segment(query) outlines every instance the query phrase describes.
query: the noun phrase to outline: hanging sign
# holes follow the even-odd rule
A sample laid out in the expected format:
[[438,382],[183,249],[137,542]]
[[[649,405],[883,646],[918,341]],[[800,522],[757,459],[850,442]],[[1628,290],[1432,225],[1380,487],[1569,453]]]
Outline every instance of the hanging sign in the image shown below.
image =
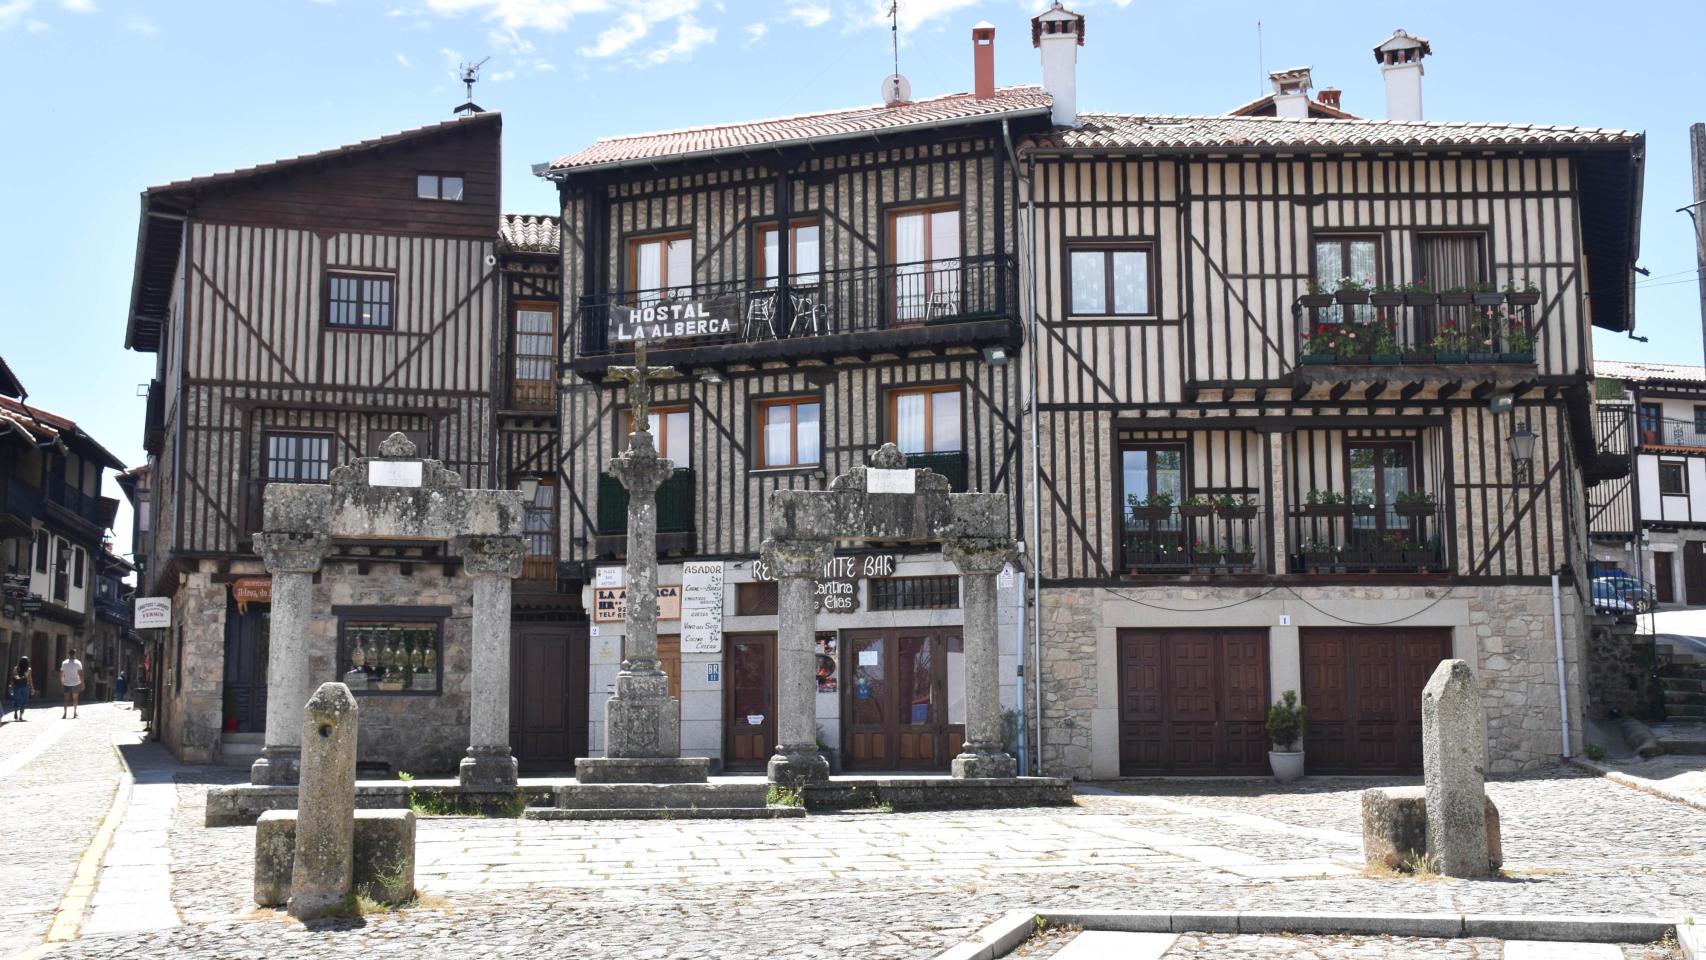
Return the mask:
[[[594,588],[594,622],[620,622],[625,619],[626,601],[626,587]],[[658,620],[677,620],[681,618],[681,588],[678,584],[657,587]]]
[[724,570],[722,561],[684,562],[681,601],[681,652],[686,653],[720,653],[722,648],[722,632],[724,585]]
[[271,577],[246,577],[231,582],[231,593],[240,614],[246,613],[248,603],[271,603]]
[[740,295],[731,294],[723,296],[681,299],[635,306],[611,305],[609,313],[609,339],[613,342],[652,341],[668,339],[697,339],[732,335],[739,309]]
[[169,597],[137,597],[134,602],[133,627],[137,629],[152,629],[169,628],[172,624],[172,603]]

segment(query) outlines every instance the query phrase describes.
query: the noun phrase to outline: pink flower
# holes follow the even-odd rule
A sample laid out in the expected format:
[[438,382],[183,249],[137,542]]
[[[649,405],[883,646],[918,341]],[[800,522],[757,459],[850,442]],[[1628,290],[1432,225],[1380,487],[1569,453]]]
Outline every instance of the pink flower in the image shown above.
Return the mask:
[[1327,345],[1328,349],[1336,349],[1336,341],[1329,341]]

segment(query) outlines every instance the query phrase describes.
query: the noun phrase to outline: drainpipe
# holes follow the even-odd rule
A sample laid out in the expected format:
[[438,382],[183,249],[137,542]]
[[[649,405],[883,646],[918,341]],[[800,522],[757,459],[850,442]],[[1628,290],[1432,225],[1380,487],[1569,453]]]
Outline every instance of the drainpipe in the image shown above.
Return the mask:
[[1551,585],[1557,667],[1560,714],[1562,737],[1562,757],[1567,760],[1571,757],[1571,742],[1566,683],[1566,668],[1561,616],[1560,582],[1558,573],[1554,572],[1551,576]]
[[187,349],[188,293],[190,242],[189,220],[186,216],[181,225],[179,303],[176,312],[176,347],[178,354],[176,394],[175,404],[173,488],[175,504],[172,520],[173,528],[171,539],[173,555],[177,555],[182,550],[181,533],[183,526],[184,479],[183,474],[184,426],[187,371]]
[[1017,698],[1019,721],[1017,726],[1018,770],[1020,776],[1027,776],[1029,767],[1028,730],[1029,725],[1026,698],[1026,609],[1025,594],[1027,579],[1021,564],[1017,582],[1019,599],[1017,618],[1016,647],[1017,653]]
[[1038,356],[1036,293],[1036,255],[1035,247],[1036,213],[1031,178],[1022,174],[1013,146],[1009,122],[1005,118],[1002,122],[1003,139],[1009,158],[1016,190],[1025,183],[1026,211],[1026,236],[1020,246],[1025,255],[1029,278],[1025,299],[1028,362],[1025,370],[1030,428],[1030,506],[1029,567],[1032,603],[1036,611],[1031,620],[1035,682],[1031,684],[1036,728],[1035,748],[1037,757],[1036,776],[1045,775],[1042,759],[1041,624],[1040,528],[1039,411],[1037,402]]

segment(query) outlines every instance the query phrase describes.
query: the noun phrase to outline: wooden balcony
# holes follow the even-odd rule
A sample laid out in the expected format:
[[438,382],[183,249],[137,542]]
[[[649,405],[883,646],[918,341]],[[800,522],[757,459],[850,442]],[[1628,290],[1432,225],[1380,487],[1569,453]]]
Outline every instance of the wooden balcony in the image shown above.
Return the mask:
[[1641,418],[1639,425],[1639,446],[1644,449],[1663,449],[1706,452],[1706,425],[1700,422],[1671,419],[1661,419]]
[[1384,507],[1335,505],[1295,507],[1287,516],[1293,551],[1288,559],[1289,573],[1310,575],[1373,574],[1440,574],[1450,570],[1440,531],[1437,505],[1430,503],[1388,505]]
[[0,488],[0,536],[27,536],[31,533],[34,520],[40,515],[42,500],[41,490],[14,477],[8,477]]
[[1018,315],[1017,271],[1010,256],[977,257],[824,271],[773,285],[758,281],[718,282],[664,290],[628,291],[580,298],[577,358],[570,366],[584,376],[599,379],[607,366],[632,353],[632,337],[647,338],[653,365],[722,365],[780,359],[920,350],[941,351],[953,346],[1018,345],[1022,336]]
[[[657,492],[657,546],[659,553],[691,553],[696,543],[695,528],[696,488],[694,470],[683,467],[662,483]],[[601,556],[625,556],[627,544],[629,493],[612,474],[600,473],[598,481],[596,519],[596,552]]]
[[1134,577],[1199,575],[1216,576],[1264,574],[1272,572],[1266,512],[1260,505],[1220,509],[1188,505],[1151,507],[1138,504],[1127,506],[1122,542],[1122,562],[1125,570]]

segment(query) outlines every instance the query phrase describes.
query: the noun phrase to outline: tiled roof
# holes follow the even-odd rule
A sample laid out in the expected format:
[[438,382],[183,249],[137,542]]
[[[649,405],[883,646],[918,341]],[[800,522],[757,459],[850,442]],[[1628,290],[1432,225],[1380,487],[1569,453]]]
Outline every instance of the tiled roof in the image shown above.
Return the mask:
[[282,168],[319,161],[342,155],[370,150],[475,124],[501,122],[500,112],[492,111],[465,116],[381,136],[316,152],[283,159],[231,171],[195,177],[148,188],[145,193],[169,192],[182,189],[195,188],[270,172]]
[[[1227,116],[1273,116],[1272,112],[1275,106],[1275,95],[1269,94],[1227,111]],[[1316,118],[1345,119],[1362,119],[1357,116],[1311,98],[1306,104],[1311,117]]]
[[581,168],[647,161],[673,160],[698,155],[737,151],[748,148],[780,146],[810,140],[835,139],[1048,111],[1052,99],[1037,86],[999,88],[991,99],[980,100],[970,93],[959,93],[890,106],[874,105],[834,111],[602,139],[583,150],[560,157],[549,164],[549,171],[570,171]]
[[549,216],[508,214],[500,217],[499,242],[501,248],[517,252],[555,254],[560,252],[560,218]]
[[1594,364],[1594,376],[1609,379],[1642,381],[1650,380],[1696,381],[1706,382],[1706,366],[1633,361],[1596,360]]
[[69,419],[7,397],[0,396],[0,415],[21,425],[40,440],[64,439],[68,444],[82,447],[81,452],[116,470],[124,471],[125,465]]
[[1047,149],[1230,149],[1254,147],[1447,147],[1520,146],[1530,144],[1616,144],[1637,142],[1642,135],[1624,130],[1508,123],[1408,121],[1227,116],[1144,115],[1081,113],[1079,129],[1057,129],[1030,139],[1034,146]]

